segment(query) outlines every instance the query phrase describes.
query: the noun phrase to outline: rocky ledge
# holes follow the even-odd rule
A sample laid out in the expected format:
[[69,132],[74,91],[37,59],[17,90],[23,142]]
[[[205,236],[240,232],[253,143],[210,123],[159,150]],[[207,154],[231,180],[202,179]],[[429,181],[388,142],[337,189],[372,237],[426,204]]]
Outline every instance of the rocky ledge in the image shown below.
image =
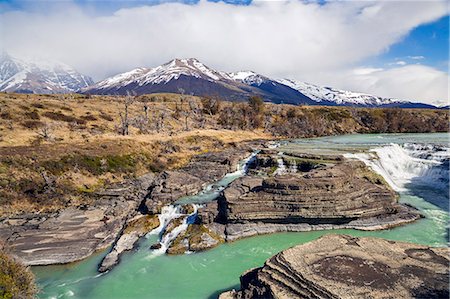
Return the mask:
[[128,221],[124,230],[118,239],[114,244],[112,249],[103,259],[101,263],[98,268],[98,272],[105,272],[112,269],[115,265],[119,264],[120,256],[126,251],[132,250],[139,239],[151,231],[159,226],[159,218],[155,215],[139,215]]
[[4,240],[7,245],[14,255],[18,256],[26,265],[44,265],[68,263],[84,259],[96,251],[110,246],[114,241],[128,219],[134,215],[152,183],[154,178],[154,174],[149,174],[113,187],[98,194],[98,198],[92,206],[76,208],[72,207],[66,208],[56,213],[48,214],[34,214],[9,217],[0,220],[0,239]]
[[159,213],[162,207],[166,205],[171,204],[182,197],[196,194],[208,185],[217,181],[228,173],[236,170],[239,161],[250,154],[250,149],[247,145],[242,147],[232,148],[217,152],[213,152],[197,155],[184,167],[180,169],[171,171],[165,171],[158,175],[151,189],[151,193],[145,203],[145,206],[149,213],[155,214]]
[[450,259],[448,248],[432,248],[415,244],[390,241],[376,238],[357,238],[345,235],[327,235],[315,241],[288,249],[274,256],[265,262],[263,267],[249,270],[241,276],[241,289],[222,293],[219,298],[223,299],[236,298],[449,298],[449,270],[448,266]]
[[[317,230],[340,229],[381,230],[415,221],[422,216],[412,207],[397,203],[398,196],[386,183],[382,177],[374,173],[363,163],[359,161],[346,159],[341,156],[299,155],[280,154],[272,150],[265,150],[259,154],[249,174],[231,183],[222,193],[216,202],[208,203],[198,211],[198,223],[210,232],[210,236],[218,236],[226,241],[233,241],[240,238],[263,234],[282,232],[297,232]],[[184,240],[185,250],[189,241]],[[189,235],[183,238],[189,240]]]
[[375,174],[360,161],[349,160],[336,157],[327,163],[309,164],[300,170],[298,163],[296,170],[274,175],[256,175],[244,177],[237,180],[224,190],[218,201],[218,213],[204,219],[213,219],[226,225],[226,237],[227,241],[258,234],[291,231],[304,231],[328,229],[347,228],[366,230],[375,230],[388,228],[414,221],[421,217],[415,209],[398,203],[396,193],[384,182],[383,178]]

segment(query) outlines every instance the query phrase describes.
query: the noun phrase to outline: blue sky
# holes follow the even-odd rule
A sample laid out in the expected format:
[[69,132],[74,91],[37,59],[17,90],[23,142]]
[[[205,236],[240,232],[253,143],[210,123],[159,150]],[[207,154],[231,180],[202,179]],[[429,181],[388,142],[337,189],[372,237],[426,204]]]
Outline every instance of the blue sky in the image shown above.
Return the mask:
[[151,67],[159,65],[175,57],[195,57],[212,67],[223,71],[252,70],[268,76],[283,77],[383,96],[433,102],[447,100],[448,91],[449,29],[448,4],[444,1],[334,1],[269,1],[251,2],[247,0],[205,1],[184,0],[176,3],[158,0],[96,1],[91,0],[47,1],[0,0],[0,31],[3,27],[1,46],[13,55],[24,56],[44,56],[67,63],[97,80],[141,66]]
[[391,46],[387,52],[379,56],[374,59],[376,65],[388,65],[399,61],[403,61],[407,63],[419,63],[437,68],[446,71],[448,70],[449,56],[449,17],[445,16],[434,22],[422,25],[414,29],[403,39],[399,42]]

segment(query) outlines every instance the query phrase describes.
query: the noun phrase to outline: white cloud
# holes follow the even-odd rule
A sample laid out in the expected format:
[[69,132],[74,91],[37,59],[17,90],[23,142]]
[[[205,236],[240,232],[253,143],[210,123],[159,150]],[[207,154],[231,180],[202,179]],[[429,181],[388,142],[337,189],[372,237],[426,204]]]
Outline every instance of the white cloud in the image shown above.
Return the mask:
[[414,102],[424,102],[432,104],[442,104],[448,101],[448,88],[450,81],[447,73],[433,68],[421,65],[407,65],[388,69],[372,69],[368,68],[345,71],[346,70],[339,71],[334,74],[327,74],[328,78],[324,79],[332,86],[340,86],[345,89],[368,93],[384,97],[410,100]]
[[405,61],[399,60],[401,61],[396,61],[394,64],[396,65],[403,66],[407,64]]
[[420,55],[418,56],[406,56],[410,59],[417,60],[421,60],[425,58],[424,56]]
[[[0,25],[3,29],[1,42],[12,53],[21,56],[45,56],[71,64],[81,71],[98,79],[139,66],[156,66],[175,57],[195,57],[216,68],[228,71],[250,69],[271,76],[308,80],[314,77],[315,83],[324,84],[332,74],[348,71],[366,59],[387,51],[390,46],[399,41],[416,26],[436,19],[448,13],[446,1],[383,1],[379,2],[351,1],[330,2],[324,5],[294,0],[290,1],[257,1],[248,6],[240,6],[202,1],[194,5],[172,3],[123,9],[106,16],[94,16],[73,4],[58,4],[57,8],[36,12],[8,12],[0,15]],[[366,86],[361,85],[357,90],[368,90]]]

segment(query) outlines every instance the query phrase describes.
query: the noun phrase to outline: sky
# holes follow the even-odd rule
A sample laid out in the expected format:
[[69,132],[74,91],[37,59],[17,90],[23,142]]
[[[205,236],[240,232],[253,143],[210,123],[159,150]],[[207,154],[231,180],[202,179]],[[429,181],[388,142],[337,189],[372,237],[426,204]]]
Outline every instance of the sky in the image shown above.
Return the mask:
[[426,1],[391,0],[377,1],[318,1],[310,0],[256,1],[244,0],[208,1],[204,0],[166,1],[159,0],[99,1],[86,0],[62,1],[0,0],[0,47],[13,56],[24,58],[59,60],[98,80],[139,67],[155,67],[175,58],[195,57],[210,67],[225,71],[251,70],[270,77],[295,79],[321,85],[401,99],[438,104],[447,103],[449,95],[449,4],[445,1],[430,0]]

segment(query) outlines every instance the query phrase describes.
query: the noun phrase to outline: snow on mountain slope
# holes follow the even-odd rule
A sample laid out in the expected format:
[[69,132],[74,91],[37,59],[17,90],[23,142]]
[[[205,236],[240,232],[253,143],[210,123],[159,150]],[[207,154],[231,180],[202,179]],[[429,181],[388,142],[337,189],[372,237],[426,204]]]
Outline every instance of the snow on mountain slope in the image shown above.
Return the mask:
[[0,91],[5,92],[43,93],[45,94],[54,93],[66,93],[75,92],[92,84],[92,79],[79,73],[71,67],[62,63],[46,61],[25,61],[12,57],[4,52],[0,54]]
[[195,58],[175,59],[155,68],[140,68],[108,78],[84,90],[85,93],[102,94],[125,94],[132,91],[138,94],[161,92],[179,92],[180,89],[184,89],[186,93],[203,96],[208,95],[217,95],[229,100],[246,100],[249,96],[256,95],[262,96],[266,100],[276,103],[304,104],[313,105],[332,105],[374,107],[402,107],[406,108],[432,106],[428,105],[403,101],[360,93],[319,86],[303,82],[288,79],[276,80],[251,71],[243,71],[228,73],[215,70],[205,65]]
[[304,82],[296,81],[288,79],[282,79],[277,81],[297,90],[307,96],[314,101],[319,102],[325,101],[332,102],[338,105],[343,105],[347,104],[351,105],[374,106],[386,105],[401,101],[396,99],[384,98],[374,96],[366,94],[336,89],[328,87],[323,87],[311,84]]
[[199,78],[213,82],[222,80],[229,81],[233,79],[226,73],[217,71],[210,68],[194,58],[190,58],[188,59],[175,59],[163,65],[153,68],[138,68],[128,72],[117,75],[99,82],[92,87],[92,89],[117,89],[131,84],[135,84],[139,86],[159,84],[165,84],[172,80],[177,80],[182,75],[190,77]]
[[228,75],[233,79],[240,82],[244,83],[248,85],[255,85],[259,86],[260,85],[265,81],[270,80],[269,78],[263,76],[256,73],[252,71],[241,71],[237,72],[231,73]]

